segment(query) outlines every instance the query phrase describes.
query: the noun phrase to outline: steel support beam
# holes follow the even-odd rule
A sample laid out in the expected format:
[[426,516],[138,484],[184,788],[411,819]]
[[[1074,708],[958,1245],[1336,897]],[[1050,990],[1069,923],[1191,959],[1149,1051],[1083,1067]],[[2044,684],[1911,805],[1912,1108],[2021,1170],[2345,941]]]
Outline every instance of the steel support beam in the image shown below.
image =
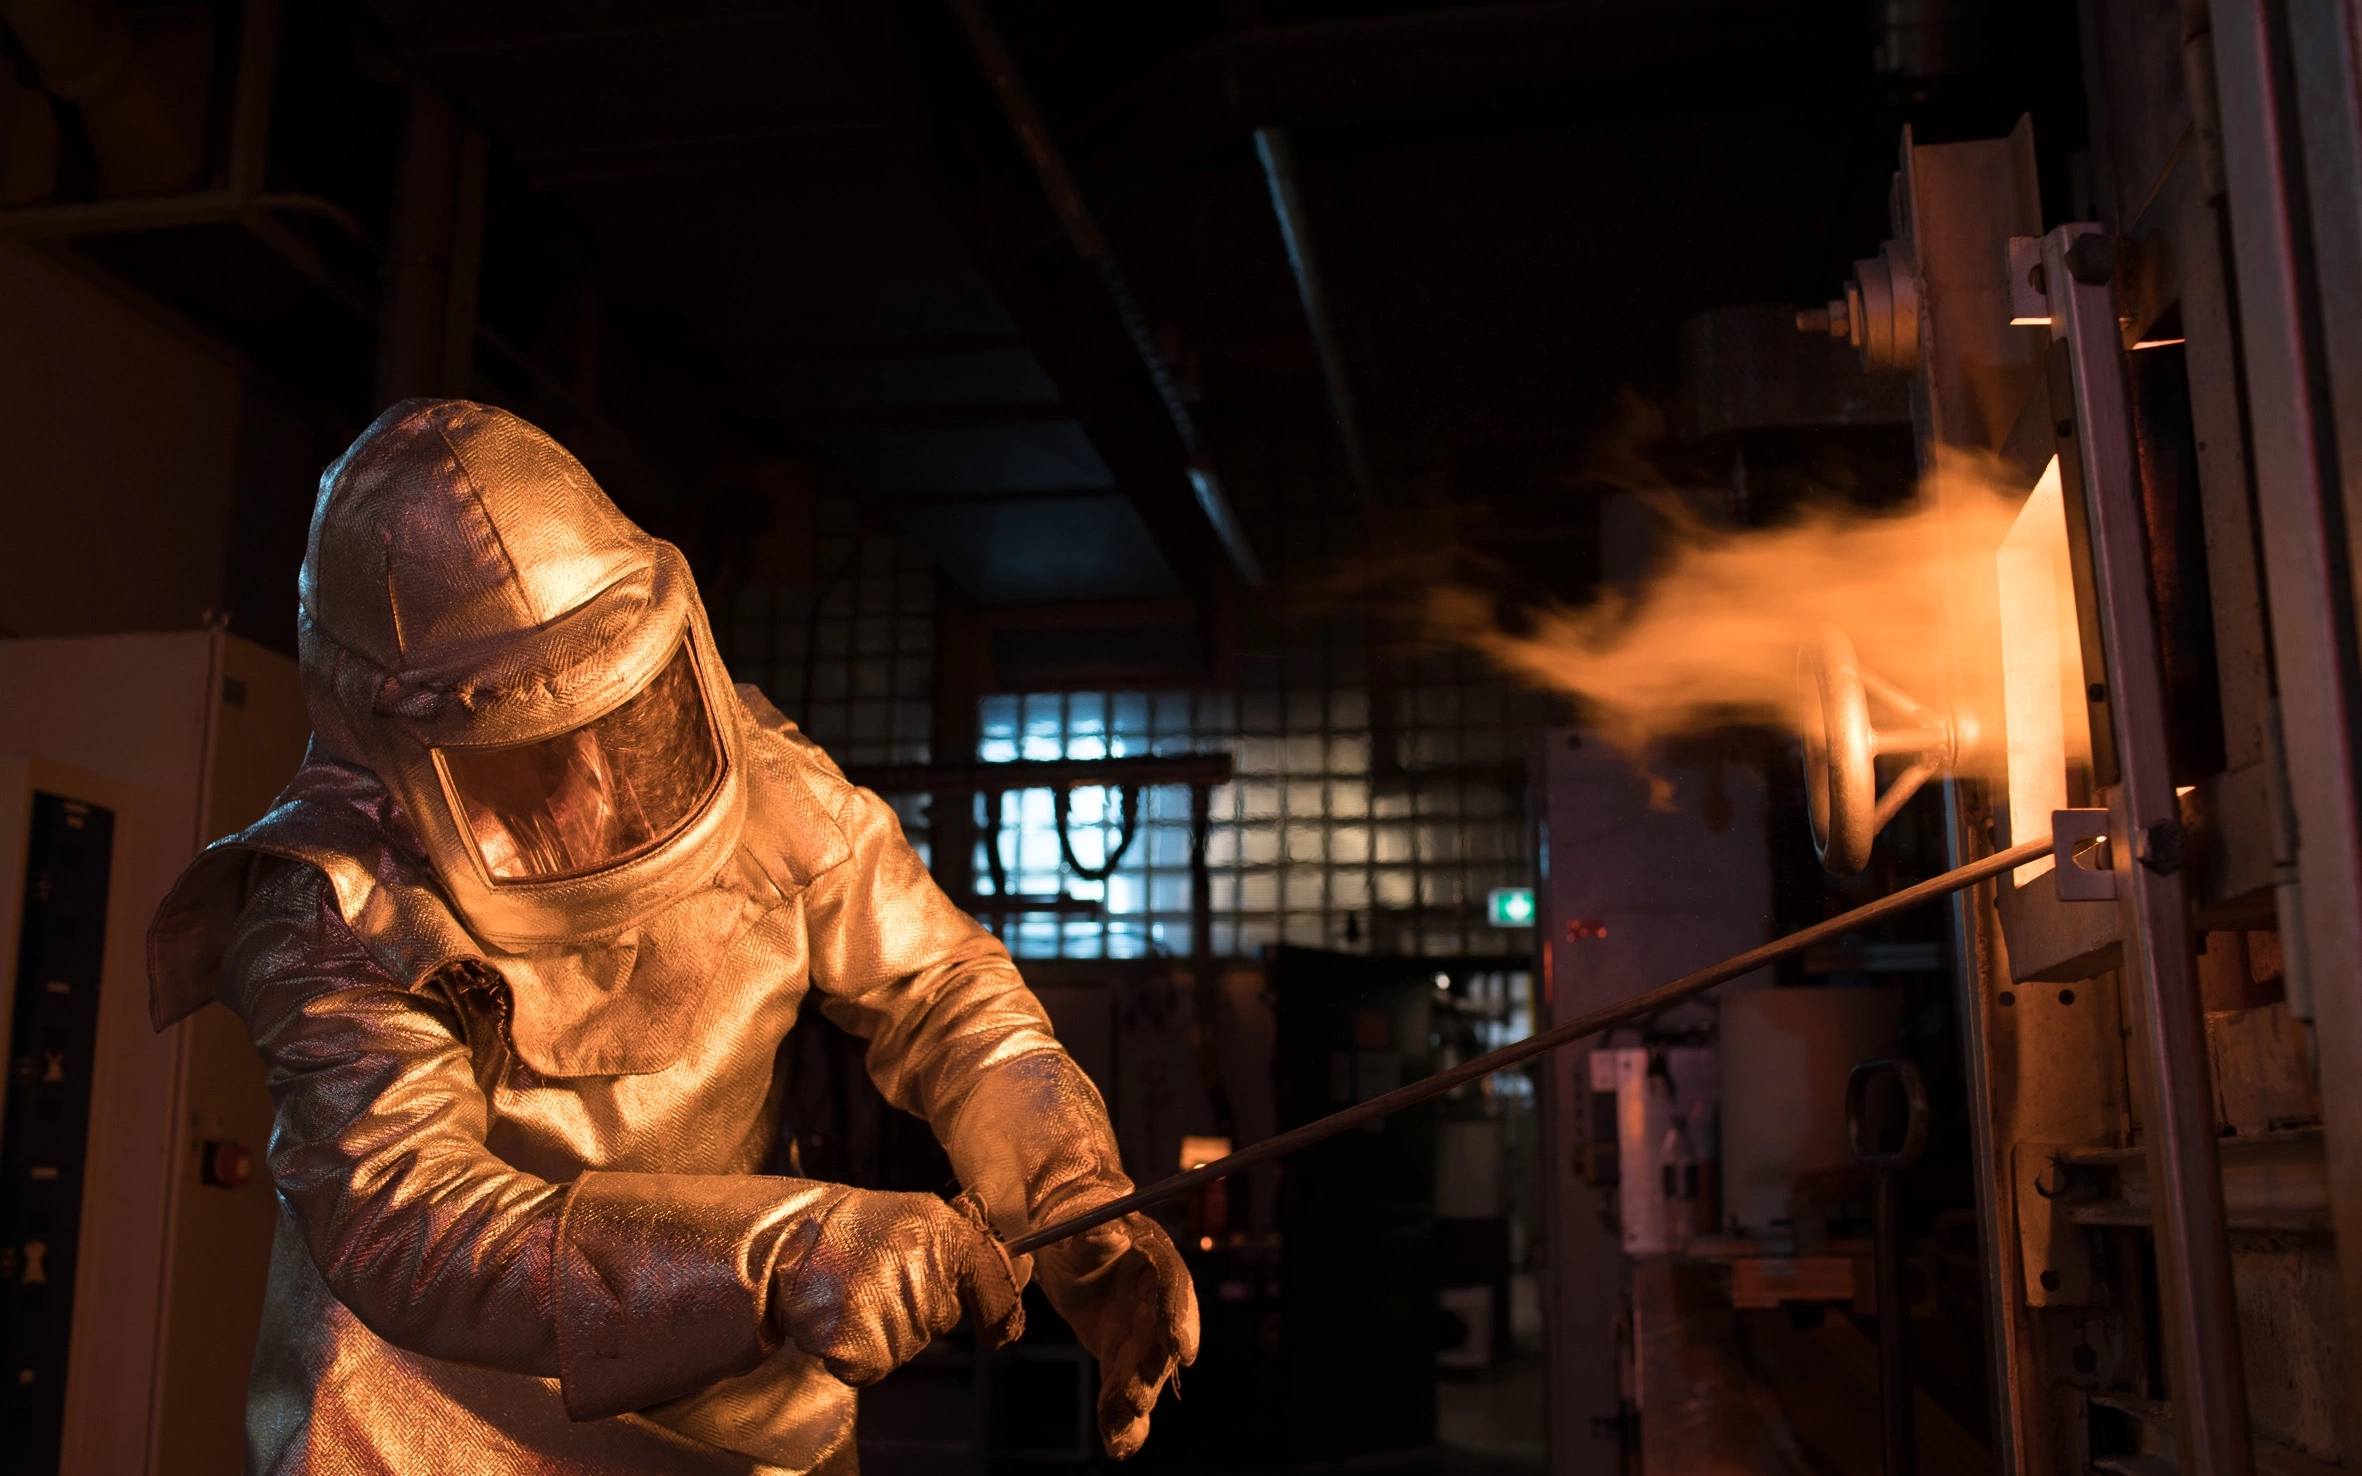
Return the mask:
[[2110,848],[2125,942],[2122,980],[2131,1030],[2132,1080],[2147,1156],[2165,1349],[2180,1470],[2188,1476],[2247,1476],[2253,1469],[2238,1321],[2220,1176],[2212,1085],[2185,883],[2194,848],[2182,825],[2167,746],[2170,715],[2144,543],[2145,516],[2113,280],[2115,247],[2098,225],[2071,225],[2050,232],[2042,248],[2053,335],[2068,345],[2074,412],[2070,432],[2079,457],[2120,779],[2111,798]]
[[[1917,147],[1906,130],[1901,151],[1900,212],[1920,286],[1923,370],[1912,386],[1922,472],[1930,471],[1945,447],[1999,453],[2021,406],[2041,383],[2039,342],[2033,332],[2009,326],[2006,237],[2037,232],[2041,221],[2031,129],[2023,122],[2008,139]],[[2000,1228],[2016,1224],[2014,1144],[2054,1134],[2076,1115],[2028,1071],[2014,1025],[1996,1003],[2010,976],[1991,883],[1953,897],[1953,941],[1980,1218],[1996,1470],[2003,1476],[2039,1476],[2056,1468],[2050,1424],[2037,1415],[2047,1385],[2038,1337],[2029,1317],[2019,1242]],[[1995,590],[1988,580],[1943,590],[1954,670],[1941,706],[1958,708],[1967,692],[1990,690],[1992,653],[1982,645]],[[1944,784],[1948,858],[1957,867],[1985,855],[1993,843],[1989,798],[1983,784],[1954,776]],[[1934,488],[1940,504],[1952,484],[1940,478]]]
[[1162,757],[1130,756],[1108,758],[853,767],[846,774],[855,783],[882,793],[998,792],[1080,785],[1113,786],[1150,786],[1228,783],[1232,776],[1232,759],[1227,753]]
[[1261,565],[1237,519],[1173,372],[1101,230],[998,31],[979,0],[949,0],[952,9],[1074,251],[1097,272],[1127,336],[1158,395],[1186,457],[1186,475],[1197,502],[1242,583],[1254,588],[1265,582]]
[[[2257,525],[2265,573],[2295,879],[2280,895],[2290,1011],[2313,1022],[2348,1348],[2362,1344],[2362,1160],[2362,853],[2362,635],[2355,586],[2355,538],[2362,528],[2362,195],[2362,106],[2357,103],[2354,16],[2335,0],[2213,0],[2207,5],[2248,415]],[[2362,1360],[2347,1359],[2348,1404],[2362,1401]]]

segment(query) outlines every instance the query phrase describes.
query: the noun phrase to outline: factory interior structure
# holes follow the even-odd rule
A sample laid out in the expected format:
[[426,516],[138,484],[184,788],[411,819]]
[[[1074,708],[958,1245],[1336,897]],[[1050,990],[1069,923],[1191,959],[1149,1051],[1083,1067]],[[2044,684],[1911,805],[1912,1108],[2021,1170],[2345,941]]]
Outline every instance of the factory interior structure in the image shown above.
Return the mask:
[[[247,1396],[280,1214],[265,1067],[229,1009],[151,1027],[146,929],[196,852],[267,813],[307,750],[295,588],[323,472],[388,405],[439,396],[505,408],[561,442],[632,521],[687,556],[721,660],[894,811],[940,890],[1008,947],[1145,1185],[1558,1028],[1554,1048],[1156,1206],[1196,1289],[1203,1345],[1129,1465],[1158,1474],[2313,1476],[2362,1469],[2362,1278],[2341,1271],[2362,1230],[2362,10],[2330,0],[617,0],[0,0],[0,1406],[0,1473],[216,1476],[252,1467]],[[859,1394],[858,1466],[876,1476],[1040,1476],[1103,1469],[1091,1353],[1038,1296],[1023,1340],[995,1350],[962,1328]],[[956,1192],[945,1148],[871,1084],[861,1041],[808,1006],[778,1051],[779,1163],[859,1188]],[[1622,1001],[1760,948],[1750,967],[1631,1011]]]

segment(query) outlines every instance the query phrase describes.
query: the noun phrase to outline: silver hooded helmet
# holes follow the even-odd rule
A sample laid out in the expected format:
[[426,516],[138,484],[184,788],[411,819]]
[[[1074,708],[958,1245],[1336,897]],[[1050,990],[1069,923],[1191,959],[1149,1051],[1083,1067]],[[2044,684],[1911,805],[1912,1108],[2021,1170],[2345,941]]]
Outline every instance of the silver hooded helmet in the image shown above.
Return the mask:
[[384,412],[323,475],[300,579],[299,640],[303,686],[318,741],[331,756],[375,770],[409,816],[456,910],[479,938],[511,948],[600,936],[636,925],[711,877],[736,847],[746,806],[734,697],[683,556],[625,519],[576,459],[534,426],[499,409],[459,400],[408,400]]

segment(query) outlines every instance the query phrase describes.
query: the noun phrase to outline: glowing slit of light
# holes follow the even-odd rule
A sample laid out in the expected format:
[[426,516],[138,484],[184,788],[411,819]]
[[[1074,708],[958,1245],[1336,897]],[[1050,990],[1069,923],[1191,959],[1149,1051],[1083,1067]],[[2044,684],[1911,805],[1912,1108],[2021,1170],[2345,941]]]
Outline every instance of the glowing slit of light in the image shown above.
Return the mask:
[[[2060,467],[2055,455],[2049,462],[1996,553],[2007,752],[2010,833],[2013,838],[2037,837],[2049,830],[2052,811],[2069,807],[2069,765],[2090,762],[2089,719],[2081,701],[2085,684],[2075,610]],[[2052,869],[2054,860],[2046,855],[2014,869],[2013,883],[2021,887]]]

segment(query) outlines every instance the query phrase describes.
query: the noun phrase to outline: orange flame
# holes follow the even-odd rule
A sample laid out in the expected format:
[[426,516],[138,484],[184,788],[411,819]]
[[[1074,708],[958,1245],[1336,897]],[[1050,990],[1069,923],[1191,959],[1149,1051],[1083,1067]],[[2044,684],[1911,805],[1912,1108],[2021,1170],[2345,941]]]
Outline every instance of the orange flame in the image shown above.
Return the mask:
[[1673,514],[1652,573],[1634,590],[1612,590],[1580,609],[1554,605],[1529,611],[1524,630],[1505,629],[1489,595],[1461,583],[1431,588],[1422,610],[1430,634],[1481,652],[1505,673],[1526,684],[1573,698],[1604,737],[1638,759],[1657,741],[1739,723],[1796,724],[1798,648],[1824,624],[1850,632],[1865,665],[1931,707],[1946,708],[1959,701],[1948,659],[1961,611],[1990,609],[1990,599],[1948,600],[1947,592],[1994,580],[1994,550],[2007,532],[2024,490],[1994,461],[1945,452],[1909,507],[1885,514],[1814,505],[1783,526],[1728,532]]

